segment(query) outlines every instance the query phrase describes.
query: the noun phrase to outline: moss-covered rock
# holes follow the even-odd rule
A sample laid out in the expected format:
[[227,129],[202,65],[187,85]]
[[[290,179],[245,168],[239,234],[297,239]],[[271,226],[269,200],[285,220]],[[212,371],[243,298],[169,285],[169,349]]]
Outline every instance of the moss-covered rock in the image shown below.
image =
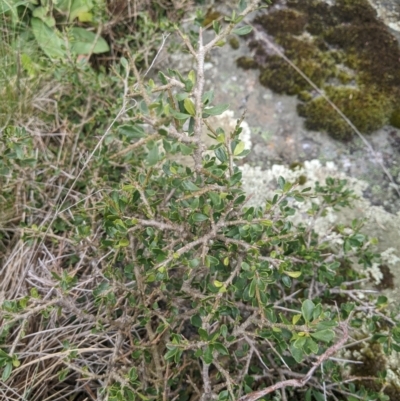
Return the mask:
[[390,124],[394,127],[400,129],[400,108],[396,108],[392,113],[390,119]]
[[241,56],[243,57],[239,57],[236,61],[237,66],[245,70],[251,69],[255,69],[259,67],[257,62],[252,58],[251,57]]
[[[309,42],[286,35],[279,35],[276,39],[277,43],[285,48],[285,55],[308,77],[318,86],[322,86],[328,79],[336,75],[335,59],[331,56],[329,52],[323,52],[311,41]],[[274,55],[266,57],[266,61],[260,75],[260,81],[264,86],[268,87],[278,93],[292,95],[297,95],[301,92],[312,89],[311,85],[291,66],[283,59],[280,56]]]
[[229,39],[229,45],[230,45],[232,49],[236,50],[239,49],[240,45],[239,39],[235,36],[231,36]]
[[299,35],[303,32],[305,27],[307,23],[307,19],[306,15],[302,13],[295,10],[287,9],[281,9],[268,14],[263,15],[256,18],[255,22],[259,24],[271,35],[276,35],[282,33],[295,35]]
[[[370,89],[366,89],[360,90],[355,88],[345,87],[335,87],[331,86],[326,88],[326,93],[328,97],[350,120],[356,127],[360,131],[364,133],[370,133],[378,129],[389,121],[392,109],[392,100],[383,93]],[[324,98],[320,96],[307,103],[298,105],[298,111],[300,115],[306,118],[305,125],[308,129],[328,132],[332,137],[343,140],[347,140],[351,139],[353,135],[353,131],[349,126]]]
[[[400,108],[396,99],[400,99],[400,49],[396,40],[390,33],[385,25],[377,17],[375,9],[371,6],[368,0],[336,0],[333,6],[322,0],[276,0],[274,4],[287,6],[255,18],[255,22],[263,27],[267,33],[273,35],[277,44],[283,48],[286,56],[316,85],[321,88],[328,87],[331,99],[346,115],[361,132],[368,133],[378,129],[388,123],[400,128]],[[327,130],[334,138],[349,139],[352,135],[352,130],[326,102],[323,98],[316,98],[312,87],[285,61],[277,55],[272,55],[263,49],[262,43],[253,40],[252,45],[257,63],[260,67],[260,82],[279,94],[297,95],[305,104],[299,106],[299,111],[306,119],[306,127],[315,130]],[[333,88],[335,83],[353,86]],[[251,65],[248,59],[246,64]]]

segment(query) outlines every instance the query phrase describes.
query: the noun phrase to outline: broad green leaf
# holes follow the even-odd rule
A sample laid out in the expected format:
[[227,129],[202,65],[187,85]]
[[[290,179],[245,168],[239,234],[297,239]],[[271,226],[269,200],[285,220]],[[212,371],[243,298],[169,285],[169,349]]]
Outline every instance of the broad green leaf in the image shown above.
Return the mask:
[[118,243],[118,248],[123,247],[127,247],[129,244],[129,240],[125,238],[121,239]]
[[137,369],[136,367],[132,367],[129,371],[129,379],[132,383],[133,382],[138,378]]
[[213,354],[212,346],[208,346],[203,353],[203,358],[205,363],[207,364],[211,364],[213,360],[213,357],[212,352]]
[[290,351],[293,357],[296,361],[298,363],[300,363],[302,360],[304,356],[304,351],[303,353],[302,349],[294,347],[293,344],[290,347]]
[[71,52],[78,55],[82,55],[94,53],[95,54],[104,53],[109,51],[109,47],[106,41],[102,37],[98,37],[95,33],[79,27],[73,27],[69,32],[71,37],[70,42],[71,48]]
[[193,83],[193,85],[195,84],[196,76],[195,71],[193,70],[191,70],[188,75],[188,79]]
[[219,264],[219,260],[216,258],[210,255],[207,255],[206,258],[206,264],[208,267],[215,266]]
[[217,158],[222,162],[226,162],[228,159],[227,153],[223,147],[218,147],[220,148],[215,149],[215,151],[214,151]]
[[245,147],[245,146],[244,142],[240,141],[236,146],[234,150],[234,156],[236,156],[240,155],[243,151]]
[[146,161],[149,166],[153,166],[157,164],[159,160],[159,152],[158,147],[156,144],[149,152],[146,158]]
[[195,116],[196,112],[195,111],[195,106],[193,102],[190,98],[186,98],[185,100],[184,98],[184,105],[185,109],[191,116]]
[[295,325],[296,325],[299,320],[300,320],[301,316],[301,314],[296,314],[298,315],[294,315],[292,318],[292,324]]
[[257,281],[256,277],[254,277],[251,282],[249,286],[249,296],[250,298],[254,298],[256,290],[256,287]]
[[229,104],[222,104],[220,105],[208,108],[206,108],[203,110],[203,114],[207,116],[211,115],[214,116],[222,114],[224,111],[228,110],[229,106]]
[[61,38],[57,34],[56,29],[50,27],[40,19],[36,18],[32,18],[31,21],[32,31],[38,44],[45,54],[50,58],[65,58],[65,52],[63,49],[64,43]]
[[232,32],[233,33],[240,36],[243,35],[245,35],[251,32],[252,31],[252,27],[248,25],[242,27],[234,29]]
[[229,351],[228,350],[222,343],[217,342],[213,344],[214,348],[218,351],[219,354],[224,355],[229,355]]
[[284,178],[280,176],[278,179],[278,186],[279,186],[281,190],[283,190],[286,182]]
[[180,120],[185,120],[191,117],[191,115],[189,114],[177,112],[177,111],[170,107],[169,110],[171,114],[175,119]]
[[194,213],[192,217],[193,217],[193,221],[198,222],[200,222],[205,221],[209,219],[209,217],[203,214],[199,213]]
[[312,337],[318,340],[326,342],[329,342],[333,340],[335,336],[335,334],[333,330],[327,329],[328,330],[323,330],[312,333],[311,334]]
[[208,194],[214,207],[218,207],[221,203],[221,199],[217,193],[213,192],[209,192]]
[[197,190],[201,189],[192,182],[188,180],[187,180],[183,182],[182,185],[185,190],[192,191],[199,191]]
[[45,24],[51,28],[55,27],[56,22],[54,18],[50,15],[49,14],[49,10],[45,7],[39,6],[34,9],[32,15],[33,17],[41,19]]
[[92,10],[93,6],[93,0],[59,0],[54,2],[56,5],[56,9],[61,12],[68,14],[68,19],[71,23],[75,18],[79,18],[80,22],[82,16]]
[[214,94],[213,90],[211,90],[206,92],[205,92],[202,97],[202,101],[204,105],[206,105],[212,102],[213,98],[214,98]]
[[183,155],[191,155],[193,153],[193,149],[190,147],[184,144],[180,143],[179,146],[181,151]]
[[89,12],[80,12],[78,15],[78,20],[81,22],[92,22],[93,20],[93,14]]
[[283,273],[293,278],[297,278],[301,276],[302,272],[296,271],[284,271]]
[[288,288],[291,287],[292,283],[292,282],[289,276],[284,275],[281,279],[283,284]]
[[213,29],[217,35],[219,34],[221,26],[219,22],[220,21],[214,20],[212,24],[213,28]]
[[168,83],[168,81],[165,75],[160,71],[158,73],[159,78],[163,85],[167,85]]
[[311,321],[313,314],[314,308],[315,310],[315,305],[312,301],[307,299],[302,304],[302,309],[301,307],[303,317],[307,323]]
[[146,134],[144,130],[141,126],[134,124],[125,124],[118,127],[118,133],[124,136],[129,139],[138,139],[142,138],[146,136]]
[[245,9],[247,7],[247,3],[246,0],[240,0],[239,2],[238,9],[239,13],[242,13]]
[[10,376],[12,372],[13,367],[12,362],[7,362],[4,368],[2,375],[2,381],[5,382],[7,381]]
[[220,288],[224,285],[224,283],[217,280],[213,280],[215,281],[213,283],[215,287]]
[[202,326],[202,320],[199,314],[195,314],[197,315],[192,316],[190,320],[192,325],[199,328]]
[[307,337],[303,336],[301,337],[299,337],[293,344],[294,347],[300,349],[302,349],[306,343]]
[[309,355],[312,353],[316,354],[317,353],[318,353],[319,348],[317,343],[309,337],[306,340],[306,344],[304,345],[303,350],[304,351]]

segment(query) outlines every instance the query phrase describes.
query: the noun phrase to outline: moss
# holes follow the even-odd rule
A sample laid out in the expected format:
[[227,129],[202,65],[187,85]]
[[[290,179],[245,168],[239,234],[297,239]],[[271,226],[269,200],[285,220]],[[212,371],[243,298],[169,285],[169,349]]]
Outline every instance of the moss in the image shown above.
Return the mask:
[[[321,52],[313,42],[308,42],[285,35],[279,35],[276,39],[277,43],[285,48],[285,55],[308,77],[319,87],[329,78],[335,76],[336,71],[334,58],[327,52]],[[274,55],[267,57],[265,65],[260,74],[260,81],[264,86],[268,87],[278,93],[284,93],[290,95],[295,95],[312,89],[311,85],[294,69],[284,60],[279,56]]]
[[337,19],[334,14],[330,12],[330,8],[328,4],[324,2],[319,1],[301,0],[288,0],[287,5],[302,12],[308,16],[308,22],[305,28],[305,30],[313,35],[319,36],[325,31],[327,27],[333,26],[337,24]]
[[235,36],[231,36],[229,39],[229,43],[232,49],[236,50],[239,49],[240,45],[239,39]]
[[367,24],[371,23],[375,24],[377,20],[377,14],[375,9],[371,5],[368,1],[362,0],[336,0],[335,5],[331,7],[331,10],[336,17],[343,23],[348,23]]
[[298,99],[304,102],[308,102],[308,101],[312,100],[313,97],[309,91],[302,91],[298,93]]
[[380,282],[376,287],[379,290],[390,289],[394,289],[395,287],[394,279],[395,277],[388,266],[386,265],[380,265],[379,268],[382,274],[382,278]]
[[[390,33],[387,28],[377,17],[375,9],[370,5],[368,0],[337,0],[333,6],[318,0],[287,0],[286,4],[289,8],[271,12],[256,19],[284,50],[287,57],[309,78],[319,87],[327,86],[332,78],[338,79],[342,85],[357,84],[359,89],[351,88],[330,88],[331,99],[349,118],[361,132],[368,133],[378,129],[389,122],[394,126],[400,128],[400,108],[394,99],[400,98],[400,49],[396,40]],[[306,127],[315,130],[325,130],[334,137],[346,140],[352,137],[352,130],[322,98],[313,98],[310,85],[293,69],[277,56],[268,56],[254,40],[253,45],[260,59],[266,60],[262,67],[260,75],[260,82],[276,92],[291,95],[298,95],[299,99],[307,103],[299,106],[298,110],[306,119]],[[312,41],[307,37],[292,37],[306,31],[314,35]],[[349,70],[343,69],[340,64],[347,66]],[[391,116],[391,110],[395,110]]]
[[391,115],[390,120],[390,124],[394,127],[400,129],[400,109],[398,108],[396,108]]
[[341,83],[341,84],[345,85],[350,83],[354,78],[355,77],[346,72],[342,70],[340,72],[339,70],[337,77]]
[[258,64],[254,59],[250,57],[242,56],[243,57],[239,57],[236,61],[237,66],[245,70],[258,68]]
[[300,177],[299,175],[298,181],[299,185],[304,185],[307,181],[307,177],[305,175],[301,175]]
[[[367,348],[362,348],[358,345],[349,348],[350,351],[355,351],[362,355],[362,364],[353,364],[351,372],[352,375],[358,377],[378,377],[378,373],[386,372],[388,367],[388,363],[380,344],[376,343],[370,343]],[[398,401],[398,397],[400,390],[397,386],[392,383],[383,383],[377,380],[375,381],[367,379],[368,380],[361,380],[356,382],[357,386],[362,386],[369,390],[382,393],[388,396],[390,401]]]
[[211,24],[212,24],[212,22],[222,17],[222,14],[211,7],[211,8],[208,9],[204,19],[202,22],[202,26],[205,27]]
[[[379,128],[388,122],[391,112],[391,100],[384,93],[368,89],[361,90],[347,87],[331,87],[326,87],[326,93],[329,98],[350,120],[355,125],[357,129],[364,133],[369,133]],[[353,131],[331,106],[326,101],[323,97],[317,97],[308,103],[297,106],[300,115],[306,118],[305,127],[311,130],[320,130],[328,132],[333,138],[344,140],[352,139]]]
[[304,14],[294,10],[288,9],[283,9],[267,14],[265,14],[256,18],[255,22],[263,26],[267,33],[271,35],[276,35],[282,33],[296,35],[300,35],[304,30],[305,26],[307,23],[307,18]]

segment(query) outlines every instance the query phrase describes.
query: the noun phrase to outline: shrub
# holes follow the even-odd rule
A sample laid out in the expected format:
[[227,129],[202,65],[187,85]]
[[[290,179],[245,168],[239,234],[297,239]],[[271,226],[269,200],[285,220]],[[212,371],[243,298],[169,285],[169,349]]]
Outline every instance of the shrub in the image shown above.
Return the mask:
[[[310,222],[334,208],[349,207],[354,196],[344,180],[328,179],[311,190],[278,178],[279,190],[261,207],[247,207],[248,197],[242,189],[242,176],[236,161],[248,154],[241,136],[241,118],[232,132],[210,125],[207,117],[221,114],[229,106],[213,104],[213,91],[205,91],[204,62],[206,54],[230,34],[247,34],[249,26],[234,27],[259,3],[253,0],[248,6],[244,0],[225,24],[213,22],[214,38],[204,45],[202,30],[189,36],[177,30],[196,62],[197,73],[190,71],[187,77],[172,69],[159,74],[159,83],[141,78],[134,60],[121,59],[121,76],[136,102],[130,109],[125,98],[120,114],[130,118],[123,123],[118,122],[107,144],[110,162],[116,161],[127,170],[119,188],[109,192],[95,206],[97,219],[101,219],[101,227],[89,222],[89,210],[71,205],[56,214],[47,229],[36,228],[39,240],[30,242],[36,251],[30,260],[41,268],[25,270],[27,277],[20,285],[26,295],[4,300],[1,311],[0,358],[4,397],[23,397],[64,400],[79,394],[99,400],[270,400],[279,398],[297,400],[372,399],[388,400],[383,391],[388,387],[384,374],[377,376],[378,387],[369,390],[346,375],[345,360],[340,363],[332,356],[352,344],[371,341],[387,354],[400,350],[400,326],[389,310],[386,297],[367,298],[368,293],[359,288],[361,277],[350,268],[353,259],[368,267],[380,259],[371,250],[372,241],[360,232],[361,224],[355,220],[348,228],[336,227],[338,243],[317,235]],[[75,253],[61,269],[55,257],[46,258],[47,247],[46,234],[51,241],[74,249]],[[310,201],[307,220],[295,224],[292,217],[298,213],[298,203]],[[215,142],[207,148],[202,135],[204,126]],[[54,231],[76,233],[66,240]],[[60,219],[71,210],[73,220]],[[67,231],[66,223],[74,225],[73,231]],[[191,163],[179,161],[188,157],[192,159]]]

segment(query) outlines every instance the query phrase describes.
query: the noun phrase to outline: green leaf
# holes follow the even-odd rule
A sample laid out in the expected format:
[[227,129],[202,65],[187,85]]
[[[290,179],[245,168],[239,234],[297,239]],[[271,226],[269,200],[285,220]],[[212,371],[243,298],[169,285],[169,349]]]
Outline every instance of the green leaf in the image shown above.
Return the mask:
[[302,309],[301,307],[303,317],[307,323],[311,321],[313,314],[314,308],[315,310],[315,305],[312,301],[307,299],[302,304]]
[[292,283],[291,279],[289,278],[291,277],[284,275],[286,276],[282,276],[282,282],[287,288],[291,287]]
[[248,25],[242,27],[234,29],[232,32],[235,34],[240,36],[245,35],[251,32],[252,31],[252,27]]
[[178,112],[172,108],[170,106],[169,110],[171,114],[175,119],[180,120],[185,120],[191,117],[190,114],[189,114]]
[[132,367],[129,371],[129,379],[132,383],[133,382],[138,378],[137,370],[136,367]]
[[335,336],[335,334],[333,330],[327,329],[328,330],[323,330],[312,333],[311,334],[312,337],[320,341],[327,342],[329,342],[333,340]]
[[234,150],[234,156],[236,156],[240,155],[243,151],[245,147],[245,146],[244,142],[240,141],[236,146]]
[[82,20],[81,18],[91,11],[93,7],[93,0],[58,0],[54,2],[57,10],[64,13],[68,13],[68,21],[71,22],[77,17],[81,22]]
[[66,378],[69,372],[69,370],[70,369],[66,368],[58,372],[57,377],[58,375],[58,380],[61,382],[63,382]]
[[180,143],[179,146],[180,149],[183,155],[191,155],[193,153],[193,149],[190,147],[184,144]]
[[159,158],[159,152],[157,144],[155,145],[154,145],[152,149],[151,148],[146,158],[146,163],[147,161],[148,166],[153,166],[157,164],[160,159]]
[[146,136],[144,129],[140,126],[136,124],[125,124],[118,127],[118,133],[124,136],[129,139],[138,139],[142,138]]
[[256,290],[256,287],[257,281],[256,277],[254,277],[251,282],[249,286],[249,296],[250,298],[254,298]]
[[195,106],[192,100],[188,98],[187,98],[185,99],[184,100],[184,107],[187,112],[192,116],[195,116],[196,112],[195,111]]
[[221,202],[221,199],[217,193],[213,192],[209,192],[208,194],[214,207],[216,207],[220,206]]
[[283,273],[293,278],[297,278],[301,276],[302,272],[296,271],[284,271]]
[[32,15],[33,17],[41,19],[45,24],[51,28],[55,26],[56,22],[54,18],[54,17],[48,15],[49,9],[48,11],[47,7],[39,6],[34,9]]
[[192,217],[193,219],[193,221],[198,222],[202,222],[210,219],[209,218],[209,217],[203,214],[199,213],[194,213]]
[[312,353],[317,354],[319,349],[318,344],[309,337],[308,337],[306,341],[306,343],[303,348],[303,352],[304,351],[309,355]]
[[158,75],[160,80],[163,85],[167,85],[168,83],[167,77],[160,71],[159,70]]
[[220,21],[214,20],[212,24],[213,29],[217,35],[219,34],[221,26],[219,22]]
[[219,264],[219,260],[216,258],[210,255],[207,255],[205,259],[206,265],[206,266],[210,267],[213,266],[217,266]]
[[2,375],[2,380],[3,382],[7,381],[10,376],[12,372],[13,367],[12,362],[7,362],[4,368]]
[[213,360],[212,349],[211,345],[210,347],[209,345],[205,350],[203,354],[203,358],[205,363],[207,364],[211,364]]
[[197,267],[200,263],[200,260],[196,258],[189,261],[189,267],[193,268]]
[[193,192],[196,191],[198,191],[200,188],[193,183],[192,181],[186,180],[184,181],[183,181],[182,185],[185,190]]
[[238,9],[239,13],[242,13],[245,9],[247,7],[247,3],[246,0],[240,0],[239,2]]
[[210,115],[214,116],[222,114],[224,111],[228,110],[229,106],[229,104],[222,104],[214,107],[206,108],[203,111],[203,113],[206,117]]
[[197,315],[192,316],[190,320],[191,320],[191,324],[196,327],[200,328],[202,325],[202,320],[199,314],[195,314]]
[[31,21],[32,31],[38,44],[45,54],[50,58],[64,58],[66,54],[63,49],[64,43],[59,37],[56,30],[51,28],[40,19],[36,18],[32,18]]
[[194,86],[196,79],[196,75],[194,70],[191,70],[188,75],[188,78],[192,83]]
[[214,151],[217,158],[222,162],[226,162],[228,159],[227,153],[223,147],[218,147],[220,148],[215,149],[215,151]]
[[73,27],[69,32],[72,37],[70,41],[71,47],[71,52],[75,54],[81,55],[92,54],[98,54],[107,52],[110,50],[108,45],[106,41],[101,36],[97,36],[95,33],[79,27]]
[[302,360],[304,356],[304,352],[300,349],[293,346],[293,343],[290,347],[290,351],[293,357],[296,361],[298,363],[300,363]]
[[281,190],[283,190],[286,182],[284,178],[280,176],[278,179],[278,186],[279,186]]
[[229,352],[227,348],[221,343],[216,342],[216,343],[213,344],[214,348],[218,351],[219,354],[224,355],[229,355]]

